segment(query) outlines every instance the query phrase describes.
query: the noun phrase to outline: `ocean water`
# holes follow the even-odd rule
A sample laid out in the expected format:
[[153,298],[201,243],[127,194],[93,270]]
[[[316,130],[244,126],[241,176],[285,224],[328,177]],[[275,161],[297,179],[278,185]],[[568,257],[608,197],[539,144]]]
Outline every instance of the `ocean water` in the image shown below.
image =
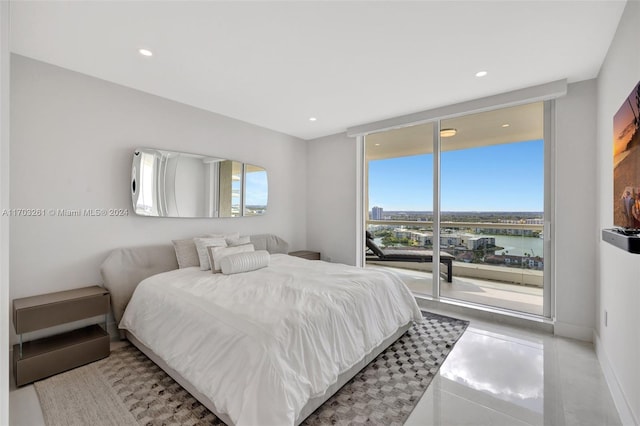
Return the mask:
[[517,255],[521,256],[525,253],[532,254],[536,256],[544,257],[543,252],[543,247],[544,241],[542,238],[513,236],[497,235],[487,235],[490,236],[495,237],[497,246],[504,247],[504,250],[496,251],[496,254],[502,254],[506,251],[511,255]]

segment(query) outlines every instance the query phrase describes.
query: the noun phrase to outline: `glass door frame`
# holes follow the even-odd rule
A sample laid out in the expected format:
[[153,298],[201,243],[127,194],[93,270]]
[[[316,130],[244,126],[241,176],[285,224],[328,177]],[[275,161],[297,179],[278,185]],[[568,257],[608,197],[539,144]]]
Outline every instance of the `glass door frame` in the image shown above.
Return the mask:
[[441,207],[440,165],[441,151],[440,153],[441,141],[441,137],[440,133],[441,125],[441,118],[433,122],[433,216],[433,223],[432,227],[433,233],[432,244],[433,248],[432,279],[432,297],[436,300],[440,300],[440,261]]
[[555,150],[555,100],[549,100],[544,102],[543,122],[544,130],[544,209],[543,243],[544,257],[545,258],[543,272],[543,317],[548,318],[555,318],[555,306],[554,289],[555,283],[554,279],[555,275],[555,247],[553,243],[555,240],[554,233],[555,229],[553,219],[555,215],[555,158],[554,154]]
[[[555,264],[554,236],[555,178],[555,100],[543,100],[544,183],[543,242],[544,257],[543,278],[543,312],[542,316],[520,312],[516,314],[523,316],[554,319],[555,315],[554,286]],[[440,242],[441,220],[441,200],[440,173],[441,139],[440,135],[441,121],[474,113],[479,111],[470,111],[465,113],[458,113],[396,127],[408,127],[420,124],[433,123],[433,222],[432,226],[433,234],[432,296],[420,296],[440,301]],[[364,231],[368,214],[368,167],[365,150],[365,141],[366,135],[358,135],[356,143],[358,154],[356,168],[359,177],[357,190],[359,195],[356,202],[358,211],[356,223],[356,238],[361,242],[357,246],[358,250],[356,264],[364,267],[366,261],[364,257]],[[497,105],[492,108],[486,108],[485,111],[507,108],[515,105]],[[499,307],[486,305],[490,310],[503,311],[509,311]],[[540,100],[531,100],[520,104],[540,102]],[[455,301],[467,305],[465,301]],[[475,306],[469,302],[468,306]]]

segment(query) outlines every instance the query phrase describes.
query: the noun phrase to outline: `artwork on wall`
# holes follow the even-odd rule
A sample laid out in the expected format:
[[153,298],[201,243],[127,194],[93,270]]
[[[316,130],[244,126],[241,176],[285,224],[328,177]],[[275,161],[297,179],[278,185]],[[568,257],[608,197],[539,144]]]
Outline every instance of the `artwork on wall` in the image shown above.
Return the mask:
[[624,101],[614,117],[613,158],[614,162],[613,167],[614,184],[613,193],[614,226],[630,229],[640,229],[640,81]]

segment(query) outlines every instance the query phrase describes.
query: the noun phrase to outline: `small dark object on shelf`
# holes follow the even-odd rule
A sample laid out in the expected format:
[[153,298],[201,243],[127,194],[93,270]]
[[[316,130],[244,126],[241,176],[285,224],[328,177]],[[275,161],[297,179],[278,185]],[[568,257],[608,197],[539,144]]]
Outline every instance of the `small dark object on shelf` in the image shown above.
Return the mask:
[[613,229],[602,229],[602,240],[631,253],[640,254],[640,229],[611,228]]

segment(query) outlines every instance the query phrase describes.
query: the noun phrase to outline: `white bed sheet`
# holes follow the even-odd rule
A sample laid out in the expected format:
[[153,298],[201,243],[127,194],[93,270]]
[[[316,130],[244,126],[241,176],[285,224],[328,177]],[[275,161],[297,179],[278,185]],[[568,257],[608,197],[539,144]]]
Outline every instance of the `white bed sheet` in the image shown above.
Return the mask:
[[347,370],[402,325],[412,320],[420,321],[422,317],[414,298],[402,281],[392,273],[304,259],[280,254],[271,255],[271,266],[256,271],[232,275],[213,274],[195,267],[165,272],[146,279],[139,284],[123,316],[120,327],[129,331],[213,402],[220,413],[226,413],[236,425],[293,425],[300,411],[310,398],[322,395],[341,373]]

